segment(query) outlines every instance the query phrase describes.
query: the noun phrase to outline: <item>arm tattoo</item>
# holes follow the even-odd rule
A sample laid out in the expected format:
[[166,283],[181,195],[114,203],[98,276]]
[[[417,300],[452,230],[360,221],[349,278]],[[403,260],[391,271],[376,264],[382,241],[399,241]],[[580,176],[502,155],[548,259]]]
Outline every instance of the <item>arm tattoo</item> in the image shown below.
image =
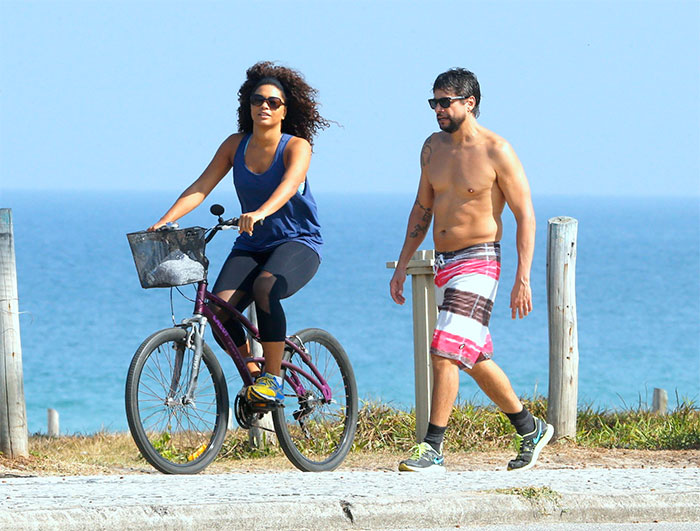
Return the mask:
[[416,238],[420,236],[421,234],[425,235],[427,232],[428,226],[427,224],[423,225],[419,224],[416,224],[413,230],[410,234],[409,236],[412,238]]
[[425,142],[421,152],[421,167],[423,168],[427,166],[430,162],[431,157],[432,153],[432,149],[431,145],[432,137],[429,137]]
[[424,211],[423,221],[424,220],[425,221],[429,220],[432,216],[432,208],[427,208],[420,203],[418,199],[416,199],[415,203],[418,207]]
[[416,224],[413,230],[409,235],[411,238],[415,238],[422,234],[425,235],[431,222],[432,218],[432,209],[425,207],[419,202],[417,198],[415,203],[419,208],[423,210],[423,214],[421,220],[423,223]]

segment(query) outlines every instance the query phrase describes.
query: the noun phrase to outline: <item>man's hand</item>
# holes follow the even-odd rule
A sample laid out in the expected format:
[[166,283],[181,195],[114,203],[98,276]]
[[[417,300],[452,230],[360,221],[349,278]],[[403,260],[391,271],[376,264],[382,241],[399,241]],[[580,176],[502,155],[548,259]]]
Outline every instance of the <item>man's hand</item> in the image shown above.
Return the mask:
[[516,280],[516,281],[511,293],[511,299],[510,306],[512,313],[512,319],[516,319],[516,313],[521,319],[527,315],[532,311],[532,294],[529,281],[523,280]]
[[406,273],[405,269],[401,269],[397,267],[394,273],[390,282],[390,291],[392,299],[398,304],[402,306],[405,302],[405,298],[403,296],[403,287],[406,277]]

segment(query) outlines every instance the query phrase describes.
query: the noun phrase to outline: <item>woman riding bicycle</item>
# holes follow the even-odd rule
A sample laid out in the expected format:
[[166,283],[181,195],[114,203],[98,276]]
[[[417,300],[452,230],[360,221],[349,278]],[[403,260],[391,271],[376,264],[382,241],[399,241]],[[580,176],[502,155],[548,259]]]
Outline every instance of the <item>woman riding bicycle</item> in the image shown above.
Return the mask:
[[[248,399],[273,404],[283,401],[281,371],[287,321],[280,300],[289,297],[309,282],[319,267],[322,241],[315,202],[306,178],[311,158],[313,137],[329,124],[318,112],[315,98],[317,91],[308,85],[300,72],[268,62],[259,62],[246,71],[247,79],[239,89],[238,132],[228,137],[220,146],[211,162],[197,180],[185,190],[164,216],[148,230],[154,230],[187,214],[199,205],[233,167],[234,184],[241,206],[238,237],[211,291],[241,311],[255,301],[266,372],[251,368],[259,376],[247,392]],[[250,356],[245,331],[237,321],[229,320],[224,325],[244,357]],[[227,318],[222,312],[217,312],[223,320]]]

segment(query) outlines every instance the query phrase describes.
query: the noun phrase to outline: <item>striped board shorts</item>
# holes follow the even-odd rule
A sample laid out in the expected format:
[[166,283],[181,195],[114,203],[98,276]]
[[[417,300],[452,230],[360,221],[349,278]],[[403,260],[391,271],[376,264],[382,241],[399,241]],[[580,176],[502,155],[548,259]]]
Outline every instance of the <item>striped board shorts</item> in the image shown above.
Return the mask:
[[497,290],[500,273],[501,250],[499,241],[471,246],[461,250],[442,253],[436,252],[435,271],[435,292],[439,313],[430,349],[431,354],[457,360],[461,369],[471,369],[477,361],[491,358],[493,354],[493,346],[488,326]]

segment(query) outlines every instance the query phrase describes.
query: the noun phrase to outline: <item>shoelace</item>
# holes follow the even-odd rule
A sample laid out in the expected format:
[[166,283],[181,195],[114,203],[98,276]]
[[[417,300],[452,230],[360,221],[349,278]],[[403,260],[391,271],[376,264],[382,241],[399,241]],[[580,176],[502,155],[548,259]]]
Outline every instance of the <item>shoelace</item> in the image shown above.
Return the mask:
[[533,440],[527,440],[522,436],[516,433],[515,442],[516,450],[519,452],[516,459],[521,457],[525,452],[533,452],[534,448]]
[[255,385],[259,384],[264,385],[268,387],[277,387],[274,379],[268,376],[262,376],[256,380]]
[[411,459],[415,460],[420,459],[423,455],[425,453],[428,451],[428,446],[426,443],[422,443],[410,448],[413,453]]

